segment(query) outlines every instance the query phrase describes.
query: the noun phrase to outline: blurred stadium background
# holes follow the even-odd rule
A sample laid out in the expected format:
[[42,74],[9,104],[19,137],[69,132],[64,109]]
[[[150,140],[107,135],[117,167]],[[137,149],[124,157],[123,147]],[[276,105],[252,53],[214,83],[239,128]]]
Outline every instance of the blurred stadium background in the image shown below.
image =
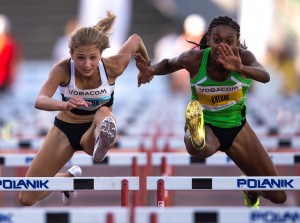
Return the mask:
[[[251,0],[202,0],[198,1],[188,0],[112,0],[108,1],[76,0],[26,0],[0,0],[0,13],[5,15],[11,20],[11,34],[19,42],[22,55],[15,82],[10,90],[0,93],[0,153],[36,151],[41,144],[44,136],[52,124],[56,112],[44,112],[35,110],[33,104],[41,86],[47,77],[54,60],[53,52],[57,40],[64,35],[65,26],[71,19],[77,19],[80,24],[94,24],[100,18],[105,16],[105,10],[110,9],[118,16],[112,39],[112,49],[106,53],[112,53],[134,32],[142,37],[154,62],[154,51],[155,45],[159,39],[168,34],[179,34],[183,32],[183,24],[186,17],[191,14],[200,14],[208,23],[215,17],[226,14],[240,22],[242,35],[241,42],[245,41],[248,47],[271,72],[271,82],[267,84],[255,84],[248,98],[249,115],[248,120],[268,150],[273,151],[297,151],[300,147],[300,118],[299,77],[300,73],[299,60],[300,32],[298,27],[300,18],[300,0]],[[163,149],[167,141],[172,149],[184,150],[183,137],[184,111],[190,95],[172,94],[167,77],[156,77],[151,84],[138,88],[136,80],[137,70],[133,60],[128,69],[116,83],[114,113],[118,116],[119,134],[115,150],[138,150],[142,143],[149,149]],[[194,192],[180,192],[174,198],[174,205],[243,205],[241,192],[214,192],[210,193]],[[237,176],[242,173],[234,167],[183,167],[175,169],[174,175]],[[84,192],[73,205],[115,205],[119,195],[111,192],[100,193],[95,197],[95,192]],[[130,169],[105,167],[83,167],[85,176],[107,176],[130,175]],[[0,193],[1,206],[18,206],[16,192]],[[52,195],[35,206],[62,206],[59,193]],[[2,176],[23,176],[27,168],[6,168],[4,165],[1,169]],[[297,167],[294,165],[279,167],[281,175],[298,175]],[[290,192],[287,206],[299,205],[296,192]],[[264,200],[266,205],[272,205]]]

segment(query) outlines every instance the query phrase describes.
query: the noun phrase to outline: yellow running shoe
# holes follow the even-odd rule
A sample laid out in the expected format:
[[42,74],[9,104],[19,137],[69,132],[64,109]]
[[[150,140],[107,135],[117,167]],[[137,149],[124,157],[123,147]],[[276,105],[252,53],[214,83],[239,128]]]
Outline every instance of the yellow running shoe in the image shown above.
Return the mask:
[[204,127],[203,110],[201,105],[199,101],[197,100],[191,100],[187,106],[185,115],[186,123],[187,126],[190,132],[191,140],[192,143],[195,149],[200,150],[204,148],[205,144],[205,132]]
[[260,201],[259,196],[255,197],[252,197],[247,194],[247,192],[243,191],[244,197],[244,202],[247,207],[251,207],[254,208],[259,209],[260,205]]

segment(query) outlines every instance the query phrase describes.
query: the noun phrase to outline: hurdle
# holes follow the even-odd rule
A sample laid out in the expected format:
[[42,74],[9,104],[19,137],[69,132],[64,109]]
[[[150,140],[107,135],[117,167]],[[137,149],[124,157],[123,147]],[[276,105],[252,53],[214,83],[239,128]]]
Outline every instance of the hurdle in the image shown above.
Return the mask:
[[180,207],[167,207],[162,211],[159,209],[151,207],[137,207],[135,213],[135,218],[138,223],[208,223],[252,223],[256,222],[259,223],[263,222],[268,223],[291,222],[300,222],[300,208],[296,207],[262,207],[259,209],[255,209],[244,207],[203,207],[185,206],[184,208]]
[[[232,160],[224,153],[217,153],[213,156],[203,159],[192,157],[189,154],[181,152],[170,152],[166,153],[145,151],[146,152],[121,152],[111,153],[106,157],[102,163],[95,163],[91,157],[83,153],[75,154],[65,166],[71,166],[75,164],[82,166],[131,166],[132,170],[132,176],[139,177],[140,190],[136,191],[133,191],[132,201],[134,206],[145,205],[147,201],[146,176],[151,175],[151,168],[161,165],[161,176],[171,176],[172,174],[173,167],[178,166],[191,166],[195,165],[216,166],[235,166]],[[29,166],[34,157],[35,154],[0,154],[0,167],[8,167]],[[275,165],[298,165],[300,162],[300,152],[293,153],[291,152],[270,152],[269,154]],[[169,206],[172,202],[172,197],[171,195],[172,191],[166,190],[165,189],[164,198],[156,198],[161,201],[159,206]],[[165,187],[162,184],[166,183],[161,181],[160,186]],[[144,166],[143,168],[139,168],[139,166]]]
[[[227,155],[223,153],[217,153],[212,156],[205,159],[201,159],[193,157],[186,153],[180,152],[170,152],[166,153],[162,152],[153,152],[149,153],[145,152],[122,152],[118,153],[111,153],[107,155],[103,162],[99,163],[94,162],[92,158],[85,154],[75,154],[68,162],[65,166],[71,166],[75,164],[81,166],[131,166],[133,162],[133,158],[137,158],[136,163],[138,166],[147,165],[149,161],[151,166],[160,166],[163,162],[164,156],[168,165],[181,166],[187,166],[201,164],[199,165],[216,166],[233,166],[235,165],[231,159]],[[33,159],[36,154],[30,153],[30,154],[27,153],[23,154],[0,154],[0,167],[24,167],[29,166]],[[300,152],[269,152],[269,155],[275,165],[300,165]],[[149,155],[151,156],[149,160]]]
[[[86,154],[82,153],[76,154],[67,162],[66,166],[71,166],[75,164],[81,166],[94,166],[98,165],[121,166],[131,166],[133,158],[137,156],[137,165],[146,165],[147,159],[145,153],[128,152],[124,153],[112,153],[108,155],[103,161],[104,162],[98,163],[94,162],[92,157]],[[0,154],[0,166],[5,167],[24,167],[29,166],[34,158],[35,153],[29,153],[31,154],[26,153],[22,154],[18,153],[19,154]]]
[[[285,149],[300,148],[300,137],[298,136],[289,136],[285,134],[277,136],[260,136],[259,135],[260,141],[265,148],[269,151],[277,151],[281,149]],[[174,149],[175,150],[180,151],[185,150],[185,145],[182,137],[174,136],[161,136],[156,138],[157,150],[162,150],[167,146]],[[184,126],[184,123],[182,123],[182,126]]]
[[[198,158],[190,156],[189,154],[176,152],[171,152],[165,153],[161,152],[152,153],[152,165],[155,166],[161,165],[161,176],[173,176],[173,167],[182,166],[192,166],[196,165],[215,166],[236,166],[234,163],[226,154],[219,152],[210,157],[203,159]],[[268,154],[276,166],[287,166],[298,165],[300,162],[300,153],[286,152],[272,152]],[[173,191],[165,190],[164,180],[158,180],[157,183],[158,192],[157,193],[157,207],[162,208],[170,205],[172,196],[169,194]]]
[[[166,153],[160,152],[152,153],[152,165],[157,166],[163,164],[163,157],[165,157],[167,165],[180,166],[200,165],[213,166],[235,166],[234,162],[225,154],[220,152],[215,153],[214,155],[204,159],[193,157],[186,153],[172,152]],[[275,165],[300,165],[300,152],[269,152],[269,155]]]
[[[146,153],[136,152],[117,152],[115,153],[111,153],[106,156],[102,163],[98,163],[94,162],[92,157],[87,155],[83,153],[74,154],[74,156],[66,163],[65,167],[71,166],[75,164],[82,167],[87,166],[110,166],[115,167],[126,166],[131,167],[132,176],[139,177],[140,183],[140,191],[133,191],[133,205],[145,204],[146,200],[146,177],[147,171],[151,165],[149,162],[149,154],[145,152]],[[0,167],[25,167],[29,166],[34,158],[35,153],[11,154],[0,154]],[[21,176],[25,174],[17,174]],[[140,167],[147,167],[145,168],[138,168]]]
[[58,208],[50,207],[46,208],[28,207],[22,208],[0,208],[0,222],[11,223],[9,222],[18,223],[24,223],[28,222],[33,223],[83,223],[128,223],[130,218],[128,208],[124,207],[113,207],[115,208],[107,207],[62,207]]
[[[169,207],[162,210],[152,207],[136,207],[133,214],[136,222],[141,223],[182,223],[184,219],[184,223],[234,223],[273,222],[300,222],[300,207],[262,207],[259,209],[253,209],[245,207],[223,207],[219,206],[215,207],[202,207],[186,206],[184,207]],[[0,208],[0,215],[4,222],[24,223],[24,219],[30,219],[31,223],[61,223],[133,223],[128,219],[131,219],[130,213],[128,208],[118,207],[100,207],[102,208],[94,207],[78,207],[66,208]]]
[[139,190],[139,177],[0,177],[0,191],[63,191],[86,190],[117,190],[121,191],[121,206],[129,206],[129,190]]
[[[206,159],[199,159],[192,157],[185,153],[181,152],[171,152],[167,153],[157,152],[140,152],[142,153],[132,152],[127,153],[119,152],[117,153],[110,153],[105,159],[103,163],[94,163],[91,157],[85,154],[80,153],[74,155],[72,159],[65,166],[70,166],[74,164],[77,164],[81,166],[125,166],[130,165],[132,168],[132,176],[139,178],[139,189],[132,191],[132,200],[133,206],[145,205],[147,201],[147,197],[149,180],[148,176],[152,176],[148,173],[151,173],[150,168],[161,165],[161,177],[159,176],[154,183],[154,190],[161,191],[160,195],[157,194],[157,207],[164,207],[172,203],[172,197],[171,195],[175,189],[169,189],[167,185],[168,183],[162,177],[172,177],[172,166],[179,166],[205,165],[210,166],[236,166],[224,153],[217,153],[213,156],[209,157]],[[0,166],[4,167],[29,166],[34,156],[34,154],[2,154],[0,157]],[[297,165],[300,161],[300,153],[282,152],[270,153],[270,157],[276,165]],[[127,206],[129,203],[129,197],[126,187],[126,183],[121,193],[122,206]],[[191,187],[183,189],[178,190],[191,190]],[[147,171],[143,168],[139,168],[139,166],[143,166],[147,168]],[[73,189],[65,189],[69,191]],[[158,189],[159,186],[163,189]],[[129,187],[128,190],[132,190]]]
[[147,190],[156,190],[157,198],[157,202],[156,204],[159,209],[164,209],[165,207],[166,195],[166,191],[171,190],[235,190],[233,191],[242,190],[242,191],[247,190],[300,190],[300,177],[296,176],[284,177],[222,177],[184,177],[169,176],[165,177],[147,177]]
[[[121,148],[130,148],[138,150],[141,143],[145,143],[148,148],[153,148],[157,151],[163,149],[167,143],[172,148],[176,148],[176,150],[182,150],[185,146],[181,136],[168,136],[160,135],[158,131],[156,134],[152,135],[136,137],[131,136],[121,137],[118,140]],[[284,134],[281,136],[261,136],[260,140],[263,146],[269,150],[276,150],[284,148],[300,148],[300,136],[287,136]],[[36,151],[40,148],[43,142],[44,138],[42,137],[28,140],[16,139],[13,138],[9,139],[0,139],[0,147],[5,148],[11,150],[18,150],[18,148],[22,148],[24,150],[32,149]],[[133,133],[136,134],[137,131]],[[181,124],[184,126],[184,123]]]
[[300,176],[278,177],[215,177],[179,177],[175,176],[171,177],[160,177],[152,176],[147,178],[147,190],[157,190],[157,183],[160,179],[164,182],[164,186],[166,190],[269,190],[300,190]]

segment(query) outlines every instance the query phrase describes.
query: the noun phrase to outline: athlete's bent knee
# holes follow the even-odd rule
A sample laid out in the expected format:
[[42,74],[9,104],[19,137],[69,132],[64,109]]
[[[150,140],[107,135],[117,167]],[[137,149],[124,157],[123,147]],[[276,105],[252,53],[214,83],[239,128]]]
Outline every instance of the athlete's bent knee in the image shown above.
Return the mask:
[[286,202],[287,198],[287,196],[285,192],[279,192],[281,193],[276,193],[276,195],[275,196],[271,196],[269,199],[272,203],[277,204],[282,204]]
[[208,147],[206,146],[200,150],[195,148],[192,146],[186,146],[186,149],[187,151],[191,156],[200,158],[203,156],[203,152],[205,149],[206,151]]
[[200,151],[197,150],[193,148],[187,148],[187,152],[190,153],[188,154],[194,157],[199,157],[201,155]]
[[108,107],[103,106],[99,108],[97,112],[97,115],[99,113],[103,114],[108,115],[112,112],[111,111]]
[[20,192],[19,197],[19,203],[23,206],[31,206],[35,204],[37,202],[29,196],[28,197],[25,193],[27,192]]

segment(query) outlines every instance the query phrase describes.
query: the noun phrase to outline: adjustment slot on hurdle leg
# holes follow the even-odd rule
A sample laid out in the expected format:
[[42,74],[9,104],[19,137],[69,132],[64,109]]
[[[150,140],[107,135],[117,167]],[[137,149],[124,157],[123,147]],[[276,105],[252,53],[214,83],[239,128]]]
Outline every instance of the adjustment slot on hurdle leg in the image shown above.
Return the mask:
[[129,207],[129,190],[128,181],[127,179],[123,179],[121,183],[122,183],[121,190],[121,206],[124,207]]
[[114,217],[113,213],[107,213],[106,218],[106,223],[115,223],[114,218]]
[[[139,201],[141,194],[140,190],[136,191],[133,191],[132,194],[132,207],[135,207],[139,205],[140,203]],[[139,170],[138,166],[137,157],[133,157],[132,162],[132,176],[137,177],[139,176]]]
[[158,219],[157,221],[158,218],[156,213],[151,213],[150,216],[150,223],[158,223]]
[[157,182],[157,207],[161,209],[163,209],[165,206],[165,193],[164,180],[160,179]]

